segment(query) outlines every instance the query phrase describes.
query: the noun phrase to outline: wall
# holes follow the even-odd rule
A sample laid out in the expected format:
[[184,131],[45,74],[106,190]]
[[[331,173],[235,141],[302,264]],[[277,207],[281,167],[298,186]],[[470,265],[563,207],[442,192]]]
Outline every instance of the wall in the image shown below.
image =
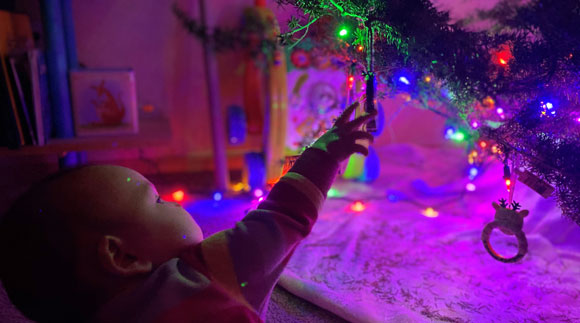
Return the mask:
[[[124,1],[103,0],[99,1],[73,1],[73,8],[79,59],[88,68],[115,68],[132,67],[136,73],[138,92],[138,104],[140,108],[147,104],[153,105],[156,109],[150,114],[140,111],[141,118],[151,118],[168,117],[171,124],[173,139],[167,146],[162,148],[107,152],[89,153],[89,159],[94,161],[138,159],[153,161],[157,164],[153,169],[145,165],[137,166],[147,168],[151,171],[178,171],[201,167],[211,167],[211,150],[210,123],[201,43],[186,33],[176,20],[170,9],[173,1],[133,0]],[[399,141],[434,144],[432,130],[440,130],[438,118],[427,112],[410,108],[404,110],[393,122],[391,135],[380,138],[381,142]],[[222,110],[232,104],[241,104],[241,75],[243,67],[239,56],[232,52],[218,54],[221,102]],[[228,27],[238,26],[243,8],[252,4],[252,0],[208,0],[208,23]],[[283,30],[292,11],[281,8],[271,0],[267,5],[275,10]],[[198,0],[181,1],[177,3],[194,17],[200,17]],[[385,103],[386,111],[394,111],[401,102],[393,99]],[[415,127],[419,123],[434,123],[438,126]],[[258,150],[259,145],[248,145]]]
[[[166,147],[106,152],[89,152],[90,161],[123,160],[140,158],[158,163],[152,170],[171,171],[188,170],[179,168],[211,167],[211,148],[210,125],[202,45],[198,40],[188,34],[178,22],[171,10],[174,1],[134,0],[122,1],[103,0],[99,1],[73,1],[73,12],[79,60],[86,68],[134,68],[136,76],[139,113],[142,119],[169,118],[173,137]],[[241,67],[239,58],[233,53],[218,54],[219,73],[221,82],[220,92],[223,109],[232,104],[241,104]],[[241,12],[251,1],[213,1],[207,1],[209,23],[235,27],[240,19]],[[196,18],[200,17],[199,0],[177,1],[180,7]],[[155,109],[150,114],[141,109],[146,105],[153,105]],[[200,158],[206,161],[199,165]]]

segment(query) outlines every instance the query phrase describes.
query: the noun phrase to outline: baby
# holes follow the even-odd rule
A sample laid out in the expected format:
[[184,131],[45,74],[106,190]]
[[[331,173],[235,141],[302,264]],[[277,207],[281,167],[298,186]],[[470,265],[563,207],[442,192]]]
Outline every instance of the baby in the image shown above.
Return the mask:
[[90,321],[95,322],[259,322],[263,319],[269,297],[282,271],[299,242],[308,235],[337,172],[340,163],[353,153],[369,154],[367,148],[357,141],[372,141],[372,135],[358,129],[375,115],[369,114],[349,121],[356,104],[347,108],[337,120],[334,126],[305,151],[286,175],[273,187],[266,200],[233,227],[204,239],[199,227],[190,214],[176,203],[162,200],[153,185],[139,173],[128,168],[107,165],[87,166],[64,171],[46,179],[21,196],[2,219],[0,224],[1,278],[11,300],[28,318],[41,322]]

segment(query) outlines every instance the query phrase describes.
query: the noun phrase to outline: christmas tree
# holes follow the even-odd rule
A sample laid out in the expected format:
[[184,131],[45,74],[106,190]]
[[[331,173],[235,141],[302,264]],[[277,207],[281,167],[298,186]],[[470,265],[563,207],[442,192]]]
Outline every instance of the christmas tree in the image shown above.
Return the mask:
[[373,109],[375,83],[377,93],[387,95],[406,92],[423,107],[446,117],[451,126],[447,133],[453,140],[466,141],[470,154],[470,163],[477,165],[488,156],[494,156],[505,164],[505,177],[508,190],[514,185],[509,181],[514,170],[533,178],[540,193],[550,193],[550,183],[555,189],[555,195],[564,215],[580,224],[580,2],[576,0],[535,0],[522,4],[513,0],[501,0],[492,10],[475,12],[471,19],[487,19],[495,23],[488,31],[469,31],[463,21],[452,23],[447,12],[438,11],[429,0],[350,0],[278,0],[278,3],[297,7],[302,14],[288,22],[289,31],[280,36],[282,43],[295,47],[306,37],[322,55],[338,57],[350,66],[352,74],[361,73],[367,80],[367,109]]

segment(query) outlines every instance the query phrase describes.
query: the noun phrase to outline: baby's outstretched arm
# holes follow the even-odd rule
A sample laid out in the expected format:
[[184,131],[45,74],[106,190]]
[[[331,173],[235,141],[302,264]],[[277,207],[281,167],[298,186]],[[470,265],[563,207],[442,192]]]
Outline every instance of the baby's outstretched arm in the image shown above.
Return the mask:
[[286,175],[273,187],[266,200],[259,205],[258,209],[251,212],[232,229],[226,230],[209,237],[201,243],[201,253],[209,271],[216,280],[220,281],[225,288],[243,302],[249,304],[259,313],[263,314],[268,298],[282,271],[299,242],[308,235],[316,219],[339,167],[339,163],[355,152],[367,155],[368,149],[356,141],[363,139],[373,141],[372,135],[359,129],[366,122],[372,118],[374,114],[366,115],[349,122],[351,114],[359,104],[354,104],[346,109],[336,122],[334,126],[316,141],[311,147],[305,151]]

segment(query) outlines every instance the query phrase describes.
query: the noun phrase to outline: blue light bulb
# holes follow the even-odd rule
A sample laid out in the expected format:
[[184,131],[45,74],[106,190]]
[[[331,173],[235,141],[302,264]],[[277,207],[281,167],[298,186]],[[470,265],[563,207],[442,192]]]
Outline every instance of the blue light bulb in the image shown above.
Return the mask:
[[471,167],[469,170],[469,175],[472,179],[473,178],[478,175],[478,169],[475,167]]

